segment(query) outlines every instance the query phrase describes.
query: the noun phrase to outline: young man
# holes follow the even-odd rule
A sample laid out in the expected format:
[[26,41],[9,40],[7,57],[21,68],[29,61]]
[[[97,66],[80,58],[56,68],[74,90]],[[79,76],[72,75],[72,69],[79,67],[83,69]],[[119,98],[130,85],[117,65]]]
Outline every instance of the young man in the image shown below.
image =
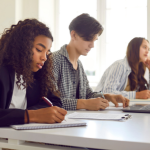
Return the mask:
[[82,14],[73,19],[69,26],[70,33],[71,37],[70,43],[67,45],[62,46],[60,50],[56,52],[53,53],[54,69],[54,71],[58,88],[59,92],[60,90],[62,104],[64,109],[69,110],[83,109],[92,110],[97,110],[104,109],[109,106],[109,105],[108,101],[112,101],[115,105],[116,106],[118,106],[118,102],[122,102],[124,107],[128,106],[129,102],[129,100],[124,97],[120,95],[104,94],[104,98],[102,93],[94,92],[92,90],[89,86],[89,81],[88,83],[87,77],[84,71],[81,61],[78,59],[80,55],[82,55],[86,56],[90,50],[94,47],[94,43],[98,38],[101,34],[103,32],[103,28],[99,22],[92,17],[87,14]]

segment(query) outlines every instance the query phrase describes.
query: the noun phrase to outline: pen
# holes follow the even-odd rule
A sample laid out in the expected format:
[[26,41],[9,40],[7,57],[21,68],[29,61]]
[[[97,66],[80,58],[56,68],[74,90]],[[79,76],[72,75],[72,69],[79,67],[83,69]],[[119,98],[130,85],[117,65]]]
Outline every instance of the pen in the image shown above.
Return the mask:
[[42,98],[51,108],[53,106],[52,102],[47,98],[46,97],[42,97]]
[[101,90],[100,92],[101,94],[103,99],[105,99],[104,95],[103,94]]
[[145,86],[147,90],[148,88],[148,87],[146,83]]

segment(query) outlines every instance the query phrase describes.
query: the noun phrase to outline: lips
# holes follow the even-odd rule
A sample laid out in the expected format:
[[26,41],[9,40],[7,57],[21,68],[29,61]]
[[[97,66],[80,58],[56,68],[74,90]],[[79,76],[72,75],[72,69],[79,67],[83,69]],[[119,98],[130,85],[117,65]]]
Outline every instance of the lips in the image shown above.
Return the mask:
[[40,69],[42,69],[42,68],[44,64],[42,63],[37,63],[37,67]]
[[91,50],[86,49],[86,51],[90,52],[89,51]]

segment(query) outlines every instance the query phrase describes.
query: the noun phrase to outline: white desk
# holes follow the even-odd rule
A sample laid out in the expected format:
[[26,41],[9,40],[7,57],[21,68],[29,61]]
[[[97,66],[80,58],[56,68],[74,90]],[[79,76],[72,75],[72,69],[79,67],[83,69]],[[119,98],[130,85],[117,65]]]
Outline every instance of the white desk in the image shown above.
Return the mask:
[[[38,147],[40,145],[32,144],[25,144],[21,141],[30,141],[48,143],[64,145],[80,147],[84,147],[101,149],[122,150],[142,150],[140,149],[149,150],[150,148],[150,114],[144,113],[129,113],[132,114],[132,118],[124,122],[112,121],[85,120],[82,121],[87,122],[87,126],[80,127],[62,128],[53,129],[31,130],[17,131],[13,129],[9,128],[0,128],[0,138],[9,138],[8,143],[2,140],[0,142],[0,147],[4,147],[11,148],[25,150],[35,150],[49,149],[49,148],[53,149],[53,147],[47,147],[50,145],[45,145]],[[103,110],[105,111],[98,111],[101,113],[125,113],[120,111]],[[85,112],[83,111],[77,111],[80,112]],[[94,113],[96,111],[91,111]],[[66,150],[67,148],[63,148]],[[72,150],[70,148],[68,150]]]

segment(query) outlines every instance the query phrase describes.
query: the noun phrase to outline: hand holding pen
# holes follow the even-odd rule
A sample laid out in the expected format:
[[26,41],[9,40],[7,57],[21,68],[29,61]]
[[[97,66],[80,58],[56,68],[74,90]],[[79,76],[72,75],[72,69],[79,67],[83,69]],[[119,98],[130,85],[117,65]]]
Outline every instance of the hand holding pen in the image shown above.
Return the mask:
[[[47,98],[46,97],[42,97],[43,100],[51,107],[53,107],[53,105],[51,101]],[[66,121],[65,118],[64,120]]]

